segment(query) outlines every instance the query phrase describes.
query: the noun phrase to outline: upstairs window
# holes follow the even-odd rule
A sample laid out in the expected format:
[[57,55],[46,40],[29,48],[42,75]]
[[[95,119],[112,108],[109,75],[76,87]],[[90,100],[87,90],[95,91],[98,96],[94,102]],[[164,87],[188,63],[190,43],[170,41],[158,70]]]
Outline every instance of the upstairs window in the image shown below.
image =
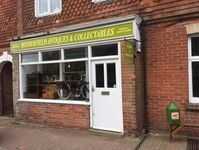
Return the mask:
[[62,0],[35,0],[35,11],[36,17],[41,17],[50,15],[60,13],[62,8]]
[[[100,3],[105,1],[109,1],[107,0],[92,0],[93,3]],[[108,0],[110,1],[112,0]]]

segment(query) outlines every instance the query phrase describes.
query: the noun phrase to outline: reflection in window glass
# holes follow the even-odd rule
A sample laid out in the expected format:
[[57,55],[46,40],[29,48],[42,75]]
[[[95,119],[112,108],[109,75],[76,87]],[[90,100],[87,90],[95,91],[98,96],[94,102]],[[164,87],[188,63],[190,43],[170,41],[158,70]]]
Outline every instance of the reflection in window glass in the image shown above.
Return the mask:
[[84,61],[79,61],[81,62],[76,62],[64,63],[64,79],[66,87],[66,89],[63,94],[63,96],[65,99],[74,100],[88,100],[89,96],[88,78],[88,63]]
[[59,64],[46,64],[44,65],[31,65],[23,66],[22,69],[22,76],[23,80],[22,81],[23,93],[23,97],[26,98],[35,98],[40,99],[38,98],[45,99],[56,99],[58,98],[56,86],[56,82],[55,81],[59,80]]
[[74,48],[70,49],[65,49],[64,54],[64,59],[73,59],[84,58],[88,57],[87,48]]
[[45,61],[57,60],[61,59],[61,51],[50,51],[48,52],[42,52],[42,60]]
[[199,37],[193,37],[191,38],[192,50],[192,56],[199,56]]
[[96,72],[96,86],[97,88],[101,88],[104,87],[104,65],[102,64],[96,64],[95,68],[96,70],[95,74]]
[[118,48],[117,44],[112,44],[108,45],[104,45],[94,46],[92,48],[92,57],[108,56],[114,55],[118,55]]
[[[46,64],[32,65],[28,65],[22,66],[22,78],[23,98],[40,99],[73,100],[78,100],[87,101],[89,100],[88,73],[88,62],[84,61],[79,62],[61,63]],[[62,73],[60,74],[61,69]]]
[[57,13],[61,12],[61,6],[62,8],[61,4],[61,0],[37,0],[37,12],[38,14],[36,15],[40,16],[44,16]]
[[192,78],[193,92],[193,97],[199,97],[199,62],[192,62]]
[[48,0],[41,0],[37,1],[39,2],[39,14],[43,14],[48,12]]
[[38,53],[30,53],[26,54],[22,54],[22,61],[23,63],[30,62],[37,62],[38,60]]
[[107,87],[110,88],[116,88],[116,72],[115,63],[108,63],[107,66]]
[[61,8],[61,0],[50,0],[50,7],[51,5],[50,10],[52,12],[58,12]]

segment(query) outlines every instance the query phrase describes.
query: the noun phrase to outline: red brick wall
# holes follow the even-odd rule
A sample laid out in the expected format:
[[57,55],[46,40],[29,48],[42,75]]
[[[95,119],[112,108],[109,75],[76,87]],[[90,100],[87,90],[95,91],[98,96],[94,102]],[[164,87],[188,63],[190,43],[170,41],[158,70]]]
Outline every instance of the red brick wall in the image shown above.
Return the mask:
[[96,4],[91,2],[93,1],[89,0],[63,0],[62,13],[58,15],[44,17],[40,18],[36,18],[34,12],[34,0],[24,0],[23,2],[24,32],[26,33],[33,32],[46,31],[55,27],[67,26],[67,25],[80,23],[81,22],[87,22],[93,20],[101,19],[116,16],[131,14],[133,13],[128,13],[133,10],[137,8],[135,7],[138,2],[134,0],[114,0],[113,2],[109,3],[104,3]]
[[[160,129],[164,129],[164,130],[168,128],[166,116],[166,107],[170,101],[176,101],[181,109],[182,121],[185,126],[189,125],[199,126],[199,118],[197,112],[187,110],[189,100],[188,95],[188,34],[187,36],[185,25],[190,23],[199,22],[199,20],[195,20],[186,20],[179,22],[170,22],[159,24],[149,25],[144,27],[145,38],[144,40],[145,44],[146,64],[146,85],[147,93],[146,97],[147,101],[148,125],[150,129],[156,130]],[[186,130],[186,128],[183,129]]]
[[89,124],[90,120],[89,111],[89,106],[78,105],[58,104],[35,103],[24,102],[18,102],[17,107],[16,119],[27,121],[34,123],[44,124],[46,125],[58,127],[62,127],[83,128],[87,129],[91,126]]
[[127,48],[126,41],[124,41],[121,43],[122,51],[121,63],[122,73],[122,87],[123,105],[123,112],[124,126],[125,132],[135,132],[137,128],[136,111],[136,101],[135,84],[135,66],[133,58],[133,54],[131,58],[128,58],[126,55],[126,50]]
[[198,5],[199,0],[180,0],[182,1],[174,0],[112,0],[112,2],[108,2],[96,4],[89,0],[77,0],[73,1],[67,0],[63,0],[63,9],[61,14],[38,18],[35,17],[34,6],[34,0],[23,0],[23,17],[24,33],[36,32],[47,31],[50,29],[58,27],[66,26],[71,24],[75,24],[83,22],[87,22],[93,20],[108,18],[120,16],[131,15],[135,15],[135,14],[143,16],[147,20],[151,20],[170,17],[171,16],[183,15],[187,15],[191,13],[199,13]]
[[0,35],[0,53],[6,49],[8,46],[9,48],[9,42],[12,37],[16,35],[16,0],[1,0],[0,3]]

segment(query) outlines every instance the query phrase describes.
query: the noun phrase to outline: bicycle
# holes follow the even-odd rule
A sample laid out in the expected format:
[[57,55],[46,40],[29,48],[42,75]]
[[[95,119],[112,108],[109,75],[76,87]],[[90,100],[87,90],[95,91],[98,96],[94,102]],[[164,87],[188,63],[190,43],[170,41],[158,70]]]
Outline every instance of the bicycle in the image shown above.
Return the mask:
[[57,95],[58,93],[59,98],[68,100],[69,99],[73,99],[73,100],[75,99],[88,100],[89,87],[88,89],[88,87],[89,83],[85,81],[85,75],[81,75],[81,76],[80,80],[72,80],[60,81],[56,81],[57,91]]

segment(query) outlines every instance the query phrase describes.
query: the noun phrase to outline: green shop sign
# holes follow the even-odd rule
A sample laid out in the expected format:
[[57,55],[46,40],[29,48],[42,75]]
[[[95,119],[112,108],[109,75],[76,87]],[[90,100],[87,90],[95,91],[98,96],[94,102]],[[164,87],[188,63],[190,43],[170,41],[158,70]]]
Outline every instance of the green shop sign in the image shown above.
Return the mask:
[[63,45],[76,44],[88,42],[91,42],[103,40],[113,39],[133,36],[133,23],[131,22],[124,22],[126,23],[115,24],[107,26],[98,27],[85,29],[86,30],[79,30],[72,32],[68,32],[57,34],[50,35],[41,37],[28,39],[16,41],[11,42],[11,52],[14,53],[21,53],[29,50],[45,48],[50,47],[54,47]]

